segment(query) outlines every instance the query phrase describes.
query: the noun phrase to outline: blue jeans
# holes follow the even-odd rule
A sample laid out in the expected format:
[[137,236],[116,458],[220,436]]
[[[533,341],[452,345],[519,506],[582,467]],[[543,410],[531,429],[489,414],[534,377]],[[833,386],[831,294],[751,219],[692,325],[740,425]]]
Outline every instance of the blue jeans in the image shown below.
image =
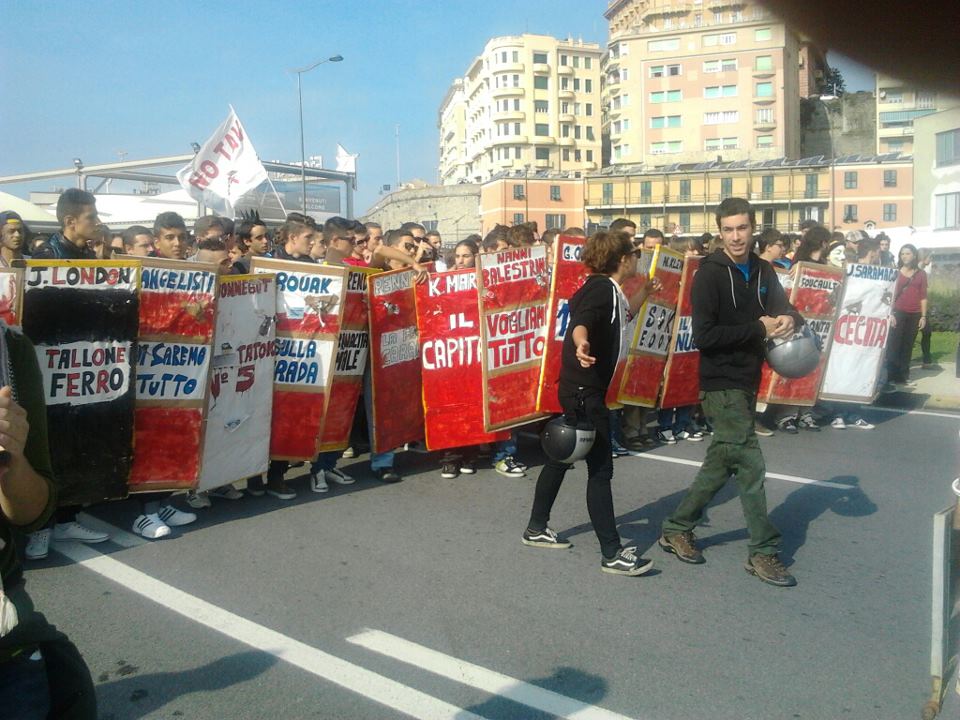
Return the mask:
[[496,463],[504,459],[509,456],[513,456],[517,453],[518,447],[516,434],[512,431],[510,438],[506,440],[497,443],[495,453],[493,458],[493,462]]
[[661,409],[658,414],[658,420],[659,430],[662,431],[669,429],[675,434],[687,429],[691,421],[694,406],[684,406],[684,407]]
[[[372,390],[369,362],[365,370],[363,381],[363,392],[370,444],[373,446],[372,435],[373,431]],[[371,469],[375,471],[382,469],[393,469],[395,453],[392,449],[388,451],[376,453],[371,451],[371,457],[370,461]]]
[[331,451],[318,454],[317,458],[311,463],[311,474],[316,474],[320,471],[326,471],[333,470],[336,466],[337,460],[341,457],[342,451]]
[[609,419],[611,444],[623,446],[624,440],[622,426],[622,409],[609,410]]
[[9,720],[45,720],[50,710],[50,689],[48,684],[46,664],[42,657],[31,659],[34,655],[39,656],[39,652],[27,651],[0,665],[0,705],[3,717]]

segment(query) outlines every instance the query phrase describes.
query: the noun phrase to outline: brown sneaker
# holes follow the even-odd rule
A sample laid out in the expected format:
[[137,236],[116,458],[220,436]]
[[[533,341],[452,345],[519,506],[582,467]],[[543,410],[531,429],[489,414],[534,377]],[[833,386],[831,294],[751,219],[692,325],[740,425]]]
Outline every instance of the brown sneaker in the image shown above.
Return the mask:
[[662,534],[658,541],[659,546],[666,552],[675,554],[677,558],[683,562],[694,564],[703,564],[705,560],[702,553],[696,546],[696,538],[693,532],[687,531],[674,534]]
[[796,578],[790,574],[777,555],[755,554],[750,557],[745,565],[745,569],[749,574],[754,575],[764,582],[781,587],[790,587],[798,585]]

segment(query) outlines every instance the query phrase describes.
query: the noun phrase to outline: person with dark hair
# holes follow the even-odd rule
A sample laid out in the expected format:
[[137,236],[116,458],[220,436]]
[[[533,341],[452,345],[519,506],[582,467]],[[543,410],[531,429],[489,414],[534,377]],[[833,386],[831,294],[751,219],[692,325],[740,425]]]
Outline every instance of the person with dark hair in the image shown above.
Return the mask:
[[802,237],[800,245],[795,254],[792,261],[794,265],[800,262],[809,262],[824,263],[825,259],[824,249],[825,249],[824,243],[829,243],[831,237],[831,233],[827,228],[817,225],[812,228]]
[[655,228],[648,228],[643,234],[640,244],[643,250],[652,251],[658,246],[663,244],[665,237],[663,232]]
[[799,230],[801,238],[803,238],[809,230],[820,225],[817,221],[811,218],[808,218],[801,221],[799,225]]
[[[582,261],[590,273],[583,285],[569,301],[570,318],[562,347],[558,395],[564,414],[569,418],[588,420],[595,427],[596,437],[586,457],[588,513],[602,550],[601,571],[634,577],[652,570],[652,561],[637,556],[637,547],[623,547],[616,525],[611,486],[613,467],[609,418],[605,397],[616,366],[629,341],[626,336],[629,319],[638,311],[645,298],[658,284],[650,280],[637,295],[628,300],[621,288],[623,282],[637,274],[637,253],[628,235],[618,232],[599,232],[589,238],[584,247]],[[566,473],[572,466],[549,458],[538,477],[529,521],[522,535],[522,542],[527,546],[549,548],[569,548],[572,544],[547,526],[551,511]]]
[[408,233],[418,242],[426,237],[426,228],[421,224],[413,221],[409,221],[404,223],[400,226],[400,230]]
[[895,267],[896,259],[890,249],[890,238],[884,233],[882,232],[877,234],[876,239],[879,243],[879,249],[880,253],[879,264],[885,267]]
[[24,260],[23,249],[27,231],[19,214],[12,211],[0,212],[0,267],[22,266]]
[[162,258],[182,260],[186,257],[188,241],[188,235],[186,225],[183,218],[176,212],[169,211],[158,214],[154,223],[154,230],[155,248],[153,256]]
[[383,237],[383,229],[381,224],[373,221],[369,221],[363,224],[367,230],[368,240],[368,249],[371,253],[382,243]]
[[95,197],[90,193],[72,187],[60,194],[57,204],[57,219],[61,226],[60,232],[52,235],[44,245],[34,251],[32,259],[94,259],[96,254],[89,248],[98,237],[100,222],[95,203]]
[[270,236],[266,224],[258,218],[243,221],[236,228],[236,248],[243,248],[243,256],[234,260],[232,265],[234,274],[249,274],[250,260],[254,257],[270,257]]
[[533,231],[526,223],[512,226],[508,231],[507,236],[507,242],[510,247],[529,247],[533,245],[535,241],[535,236]]
[[454,250],[454,268],[457,269],[471,268],[475,267],[475,261],[476,257],[479,253],[479,247],[477,242],[468,238],[457,243]]
[[637,226],[635,222],[626,218],[617,218],[611,222],[608,230],[612,232],[626,232],[632,241],[637,233]]
[[228,252],[232,250],[236,244],[236,239],[235,230],[236,226],[235,221],[231,218],[221,216],[218,218],[223,229],[222,239]]
[[154,239],[150,229],[142,225],[133,225],[124,230],[122,234],[124,249],[124,253],[131,256],[142,257],[150,256],[154,251]]
[[899,270],[894,288],[893,313],[887,351],[888,385],[909,388],[916,386],[909,378],[910,362],[918,331],[923,329],[927,322],[927,275],[919,266],[919,254],[915,245],[905,243],[900,249],[897,263]]
[[750,549],[745,569],[771,585],[791,586],[797,583],[777,556],[782,537],[768,517],[764,487],[765,464],[754,429],[754,415],[764,354],[763,344],[766,337],[788,337],[803,320],[789,302],[771,266],[751,252],[756,214],[746,199],[728,198],[721,202],[715,216],[725,248],[704,258],[692,286],[694,340],[700,351],[700,384],[703,409],[715,432],[697,477],[675,511],[663,523],[659,546],[684,562],[696,564],[705,562],[693,532],[709,503],[733,474],[736,480],[750,536]]
[[492,252],[502,250],[508,247],[506,239],[509,229],[506,225],[497,224],[486,235],[481,242],[481,248],[483,252]]
[[783,235],[777,230],[773,228],[766,228],[759,235],[757,241],[757,247],[760,258],[773,265],[785,268],[789,268],[791,263],[785,256],[786,252],[786,247]]
[[571,226],[564,229],[560,234],[573,237],[587,237],[587,236],[583,228],[575,226]]

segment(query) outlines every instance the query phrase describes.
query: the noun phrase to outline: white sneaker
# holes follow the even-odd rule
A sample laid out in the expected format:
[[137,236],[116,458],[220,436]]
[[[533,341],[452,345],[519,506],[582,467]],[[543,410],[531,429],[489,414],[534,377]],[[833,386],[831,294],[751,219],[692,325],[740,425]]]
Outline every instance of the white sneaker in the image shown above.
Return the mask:
[[29,560],[37,560],[46,558],[48,556],[51,533],[51,529],[44,528],[35,532],[29,534],[28,541],[25,551],[26,558]]
[[316,473],[312,473],[310,476],[310,487],[313,492],[320,493],[325,493],[329,491],[329,486],[326,480],[326,471],[320,470]]
[[185,501],[191,508],[200,509],[212,507],[212,504],[206,492],[200,492],[192,490],[186,493]]
[[355,479],[336,468],[334,468],[325,472],[328,480],[340,485],[349,485],[355,483]]
[[227,484],[210,490],[207,494],[212,497],[230,500],[240,500],[244,495],[231,484]]
[[78,522],[75,521],[67,523],[57,523],[54,528],[53,533],[53,539],[56,541],[77,541],[92,544],[103,542],[110,539],[110,534],[97,531],[82,525]]
[[831,423],[831,427],[835,429],[844,429],[847,427],[845,421],[841,416],[837,416]]
[[187,525],[196,521],[197,517],[194,513],[182,511],[171,505],[167,504],[160,507],[157,515],[162,522],[171,527]]
[[863,419],[858,417],[852,422],[848,426],[848,427],[865,430],[871,430],[875,428],[875,425]]
[[142,514],[135,519],[132,529],[134,533],[148,539],[158,539],[170,535],[171,531],[170,527],[163,522],[155,512],[150,514]]
[[354,449],[352,446],[345,449],[340,457],[347,459],[353,458],[356,454]]

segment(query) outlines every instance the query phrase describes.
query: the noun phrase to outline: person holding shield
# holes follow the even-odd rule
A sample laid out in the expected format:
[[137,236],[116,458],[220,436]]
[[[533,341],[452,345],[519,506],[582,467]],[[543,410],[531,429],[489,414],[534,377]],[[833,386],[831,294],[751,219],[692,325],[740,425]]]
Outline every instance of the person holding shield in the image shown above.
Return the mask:
[[[623,547],[616,526],[611,487],[613,460],[609,416],[605,398],[619,358],[627,346],[627,325],[648,295],[659,287],[659,280],[651,279],[630,300],[623,294],[622,283],[637,274],[638,252],[629,236],[620,232],[599,232],[589,238],[584,246],[583,261],[591,273],[569,302],[570,320],[563,342],[558,394],[565,415],[588,420],[595,428],[596,438],[586,458],[587,470],[587,508],[602,551],[601,571],[612,574],[638,576],[652,570],[652,561],[639,557],[635,547]],[[572,543],[559,537],[548,525],[551,510],[570,465],[549,459],[538,477],[529,522],[521,537],[524,545],[544,548],[569,548]]]

